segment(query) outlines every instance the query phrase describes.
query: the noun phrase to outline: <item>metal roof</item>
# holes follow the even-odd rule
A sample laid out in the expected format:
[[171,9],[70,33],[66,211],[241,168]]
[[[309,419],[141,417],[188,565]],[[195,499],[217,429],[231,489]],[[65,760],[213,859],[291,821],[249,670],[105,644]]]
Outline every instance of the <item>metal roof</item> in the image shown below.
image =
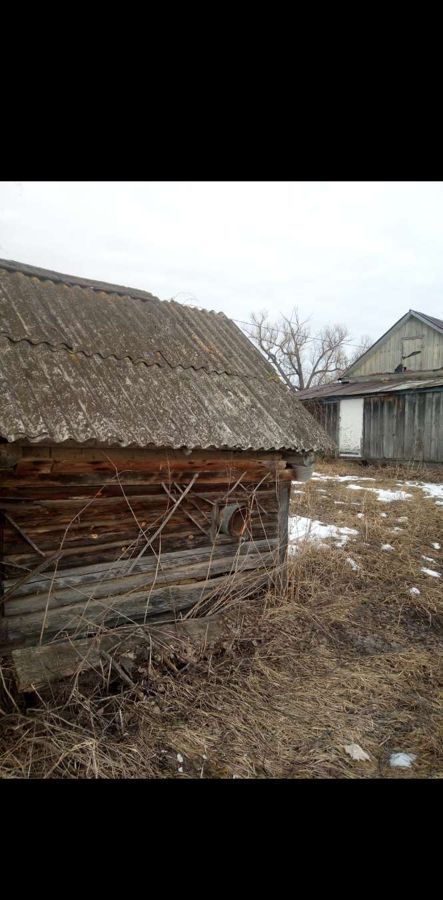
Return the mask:
[[0,435],[8,441],[93,443],[106,446],[216,448],[267,450],[279,449],[316,450],[331,447],[330,439],[239,328],[223,314],[190,308],[171,301],[163,301],[145,292],[55,273],[0,259]]
[[323,385],[298,392],[297,396],[301,401],[313,399],[322,399],[349,396],[362,396],[370,394],[387,393],[402,391],[437,389],[443,387],[443,375],[434,378],[409,380],[394,378],[393,379],[358,381],[344,383],[338,382]]

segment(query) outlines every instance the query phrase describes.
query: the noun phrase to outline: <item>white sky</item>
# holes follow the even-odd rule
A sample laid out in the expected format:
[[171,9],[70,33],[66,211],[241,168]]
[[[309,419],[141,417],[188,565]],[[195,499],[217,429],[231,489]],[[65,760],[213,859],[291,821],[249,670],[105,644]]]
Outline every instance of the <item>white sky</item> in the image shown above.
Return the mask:
[[237,320],[249,320],[252,311],[289,312],[296,303],[304,317],[310,316],[314,327],[335,322],[345,323],[356,341],[365,333],[375,340],[411,307],[443,318],[443,182],[9,182],[0,182],[0,257],[68,273],[145,289],[166,300],[174,296],[180,301],[224,312]]

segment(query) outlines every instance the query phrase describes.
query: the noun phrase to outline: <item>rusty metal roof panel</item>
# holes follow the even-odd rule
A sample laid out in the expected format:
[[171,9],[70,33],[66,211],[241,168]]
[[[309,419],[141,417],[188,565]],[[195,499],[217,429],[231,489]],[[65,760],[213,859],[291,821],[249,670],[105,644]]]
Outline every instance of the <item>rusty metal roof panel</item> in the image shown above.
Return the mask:
[[145,447],[150,446],[271,450],[275,449],[326,450],[331,444],[328,436],[278,378],[272,368],[235,324],[223,315],[164,302],[144,292],[96,283],[0,260],[0,435],[9,441],[56,443],[68,441],[109,446]]

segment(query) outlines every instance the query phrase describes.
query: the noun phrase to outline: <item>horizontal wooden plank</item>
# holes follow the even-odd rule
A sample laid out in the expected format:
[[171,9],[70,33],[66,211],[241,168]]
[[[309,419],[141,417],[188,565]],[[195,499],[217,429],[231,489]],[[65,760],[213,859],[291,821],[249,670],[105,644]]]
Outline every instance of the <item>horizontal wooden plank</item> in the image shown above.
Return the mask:
[[233,574],[257,568],[273,568],[277,562],[275,552],[234,556],[232,555],[209,559],[199,563],[176,565],[166,572],[161,565],[158,571],[99,581],[92,585],[83,582],[74,587],[55,588],[48,594],[48,588],[43,592],[20,596],[15,599],[13,595],[5,602],[4,611],[5,616],[23,615],[47,609],[54,609],[79,603],[101,599],[112,606],[116,600],[144,591],[146,595],[156,587],[180,584],[184,582],[201,582],[216,575],[228,573]]
[[[132,536],[111,541],[96,541],[92,540],[88,543],[82,541],[80,545],[70,546],[69,541],[64,545],[63,557],[70,557],[73,565],[77,563],[82,566],[88,560],[92,563],[104,562],[118,558],[122,555],[134,556],[134,548],[139,548],[144,544],[138,532]],[[161,547],[165,552],[207,545],[209,541],[209,536],[204,535],[189,523],[189,527],[170,530],[166,528],[161,536]],[[249,539],[273,539],[277,532],[277,523],[272,520],[262,523],[258,520],[252,523],[247,535]],[[26,566],[32,568],[40,558],[37,554],[27,553],[23,544],[23,552],[17,553],[4,553],[3,562]],[[159,543],[157,538],[154,546],[155,552],[158,552]],[[52,551],[52,545],[46,548],[48,553]],[[224,539],[220,535],[216,541]],[[58,542],[54,549],[59,547]]]
[[232,633],[221,615],[188,620],[167,625],[161,624],[142,626],[129,630],[121,628],[101,636],[61,642],[54,642],[50,644],[14,650],[12,656],[17,687],[20,692],[27,692],[41,689],[52,683],[95,668],[100,675],[109,667],[107,661],[103,663],[104,653],[109,654],[114,658],[120,659],[124,654],[131,653],[151,652],[152,648],[170,652],[183,648],[183,644],[191,642],[195,649],[211,646],[225,637],[232,637]]
[[148,449],[130,448],[90,448],[75,446],[58,445],[46,446],[40,445],[14,445],[15,458],[37,459],[51,459],[55,461],[73,461],[86,460],[98,462],[111,459],[116,466],[133,461],[149,461],[153,463],[162,463],[166,460],[179,461],[184,465],[191,465],[197,460],[200,465],[218,460],[224,463],[232,461],[243,461],[247,462],[266,461],[272,462],[283,459],[285,454],[279,451],[261,452],[263,451],[201,450],[184,451],[167,448]]
[[44,624],[44,642],[58,634],[65,635],[85,636],[103,628],[115,627],[138,622],[157,614],[167,612],[176,615],[182,610],[207,601],[228,590],[232,599],[245,589],[246,584],[257,590],[268,582],[271,575],[270,571],[255,570],[251,573],[242,573],[234,578],[223,575],[210,579],[202,584],[181,584],[153,589],[148,598],[145,591],[114,600],[112,605],[105,600],[93,601],[88,604],[77,604],[48,611],[46,615],[42,612],[19,616],[13,616],[3,620],[3,638],[7,637],[8,645],[18,645],[31,641],[38,642]]
[[[234,552],[241,555],[253,553],[257,554],[269,552],[277,547],[277,540],[242,541],[238,544],[233,542],[228,536],[220,536],[216,544],[195,549],[194,548],[161,554],[161,564],[163,570],[168,570],[177,566],[202,562],[212,557],[216,558],[228,555],[228,547],[232,547]],[[80,567],[66,567],[63,560],[63,568],[59,568],[54,587],[74,586],[84,581],[91,583],[98,581],[105,576],[111,577],[126,574],[128,569],[129,561],[119,560],[93,565],[87,565]],[[30,578],[26,584],[19,588],[18,594],[36,593],[37,584],[43,590],[47,589],[52,580],[52,574],[42,573]],[[133,570],[134,574],[154,572],[158,564],[156,556],[152,554],[148,557],[142,557],[136,564]],[[19,579],[9,578],[4,580],[4,588],[9,590]]]
[[[123,498],[122,485],[116,482],[85,484],[55,484],[45,483],[36,479],[26,484],[20,479],[11,479],[6,487],[4,481],[0,481],[0,500],[13,501],[42,501],[80,499],[86,503],[91,501],[95,502],[101,498]],[[245,491],[251,493],[263,490],[275,490],[276,481],[272,479],[264,481],[242,479],[238,487],[231,480],[225,479],[219,483],[212,480],[206,483],[198,483],[198,488],[193,489],[193,495],[204,495],[209,498],[218,493],[229,491],[230,497],[236,490],[239,494]],[[161,480],[157,482],[148,482],[141,485],[136,483],[129,482],[124,484],[124,492],[129,499],[138,496],[158,495],[163,490]],[[279,478],[285,475],[284,471]],[[182,484],[176,479],[176,483]]]

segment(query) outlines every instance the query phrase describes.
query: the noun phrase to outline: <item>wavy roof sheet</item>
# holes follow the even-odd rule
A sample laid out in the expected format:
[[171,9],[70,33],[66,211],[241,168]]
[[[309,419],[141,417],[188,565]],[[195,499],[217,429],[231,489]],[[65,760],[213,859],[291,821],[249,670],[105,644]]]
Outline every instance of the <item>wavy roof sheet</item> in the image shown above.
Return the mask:
[[10,261],[0,260],[0,435],[8,441],[53,442],[75,441],[79,443],[141,447],[154,446],[271,450],[276,449],[316,450],[330,447],[330,439],[292,394],[281,384],[271,366],[235,324],[222,314],[186,307],[172,301],[163,301],[142,291],[55,273]]

